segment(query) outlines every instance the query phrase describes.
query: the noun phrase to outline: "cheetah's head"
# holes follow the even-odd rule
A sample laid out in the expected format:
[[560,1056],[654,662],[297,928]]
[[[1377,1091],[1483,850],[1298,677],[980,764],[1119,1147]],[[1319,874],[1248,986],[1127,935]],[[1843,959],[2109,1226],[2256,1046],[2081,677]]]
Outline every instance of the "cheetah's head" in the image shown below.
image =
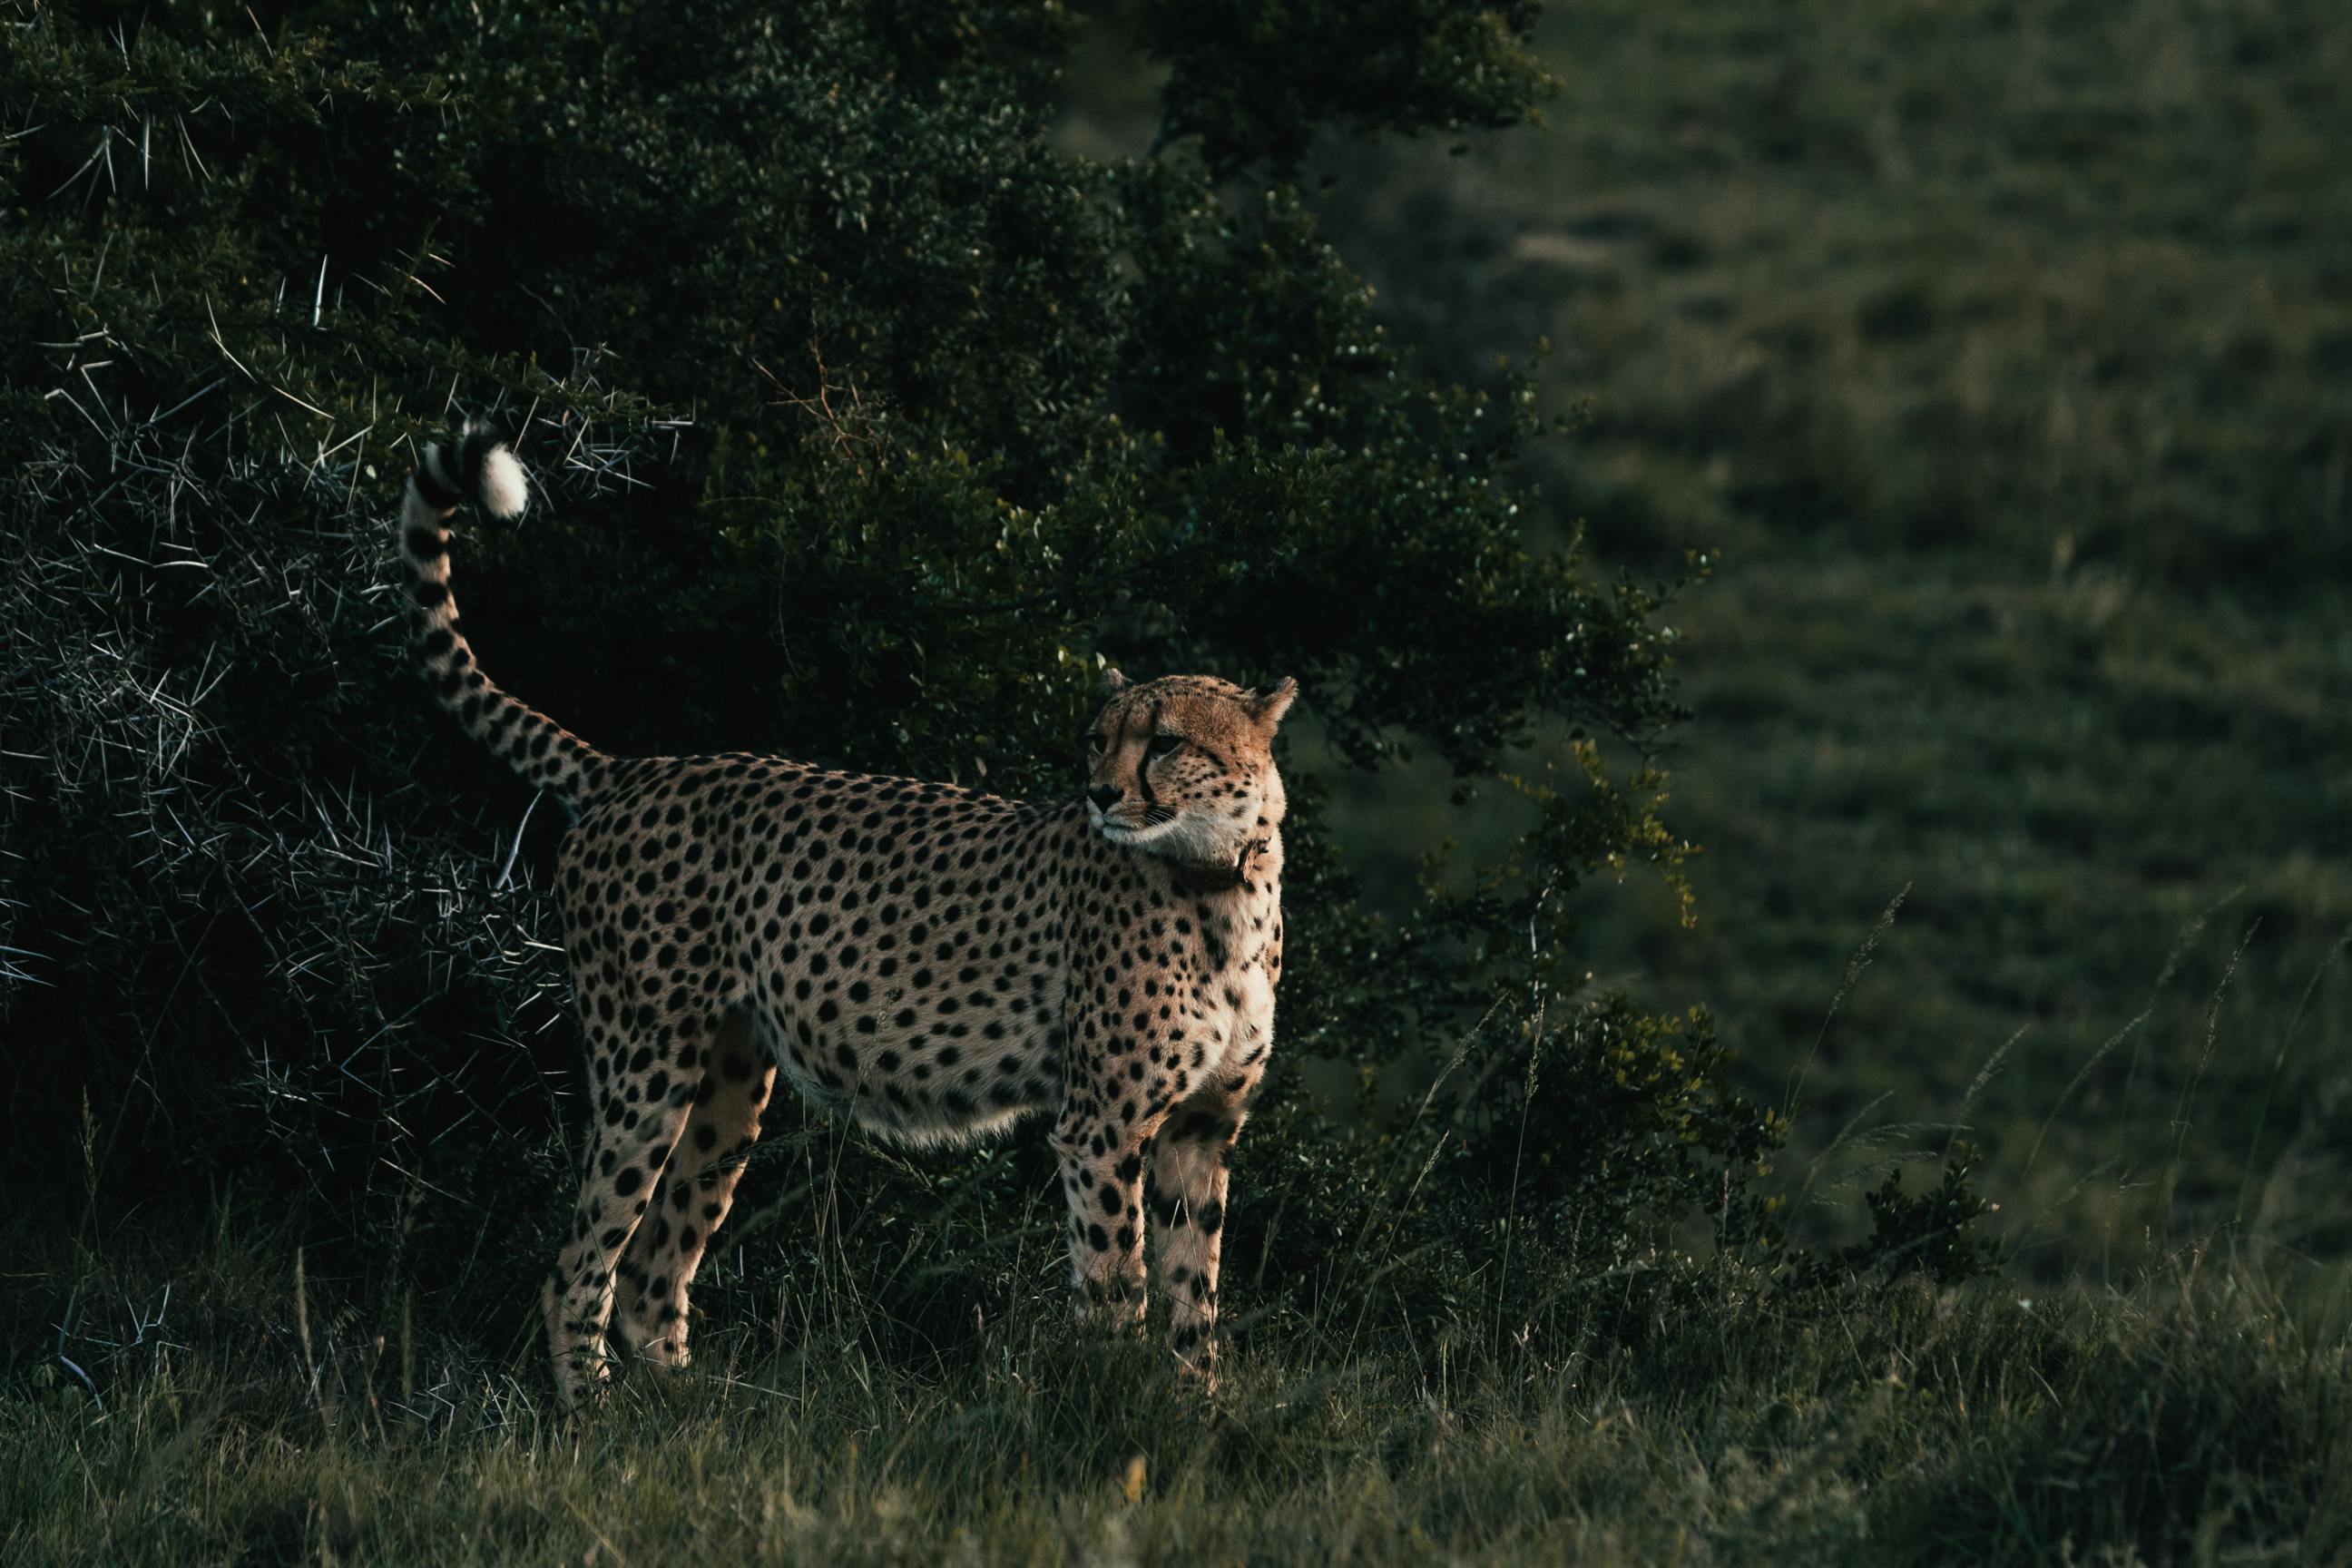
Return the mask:
[[1134,684],[1113,668],[1104,677],[1108,700],[1087,734],[1089,819],[1105,838],[1163,858],[1200,867],[1228,867],[1282,819],[1287,803],[1271,750],[1276,730],[1297,693],[1296,682],[1286,678],[1265,691],[1252,691],[1212,677],[1176,676]]

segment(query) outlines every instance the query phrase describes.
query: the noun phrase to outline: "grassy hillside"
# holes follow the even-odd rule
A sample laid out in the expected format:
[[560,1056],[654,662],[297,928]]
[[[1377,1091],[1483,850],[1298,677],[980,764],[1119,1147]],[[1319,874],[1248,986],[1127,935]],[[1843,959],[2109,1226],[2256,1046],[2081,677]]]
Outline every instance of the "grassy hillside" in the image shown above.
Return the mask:
[[[2352,984],[2342,963],[2352,918],[2352,626],[2340,586],[2352,558],[2352,232],[2332,217],[2352,205],[2352,27],[2327,4],[1637,5],[1560,6],[1541,33],[1565,90],[1538,133],[1334,167],[1326,199],[1353,253],[1371,257],[1393,320],[1466,374],[1540,331],[1553,342],[1547,384],[1588,423],[1535,459],[1559,518],[1581,518],[1601,554],[1642,575],[1706,550],[1716,574],[1675,609],[1693,725],[1674,754],[1675,826],[1702,845],[1695,933],[1661,887],[1588,900],[1591,967],[1660,1003],[1710,1002],[1766,1094],[1802,1082],[1800,1144],[1891,1123],[1878,1147],[1938,1149],[1961,1120],[2030,1268],[2053,1274],[2143,1258],[2150,1239],[2229,1225],[2327,1258],[2352,1242],[2343,1159],[2352,1145]],[[1441,830],[1439,815],[1369,779],[1350,791],[1360,843],[1405,845]],[[1832,1027],[1822,1027],[1852,952],[1902,889],[1904,907]]]

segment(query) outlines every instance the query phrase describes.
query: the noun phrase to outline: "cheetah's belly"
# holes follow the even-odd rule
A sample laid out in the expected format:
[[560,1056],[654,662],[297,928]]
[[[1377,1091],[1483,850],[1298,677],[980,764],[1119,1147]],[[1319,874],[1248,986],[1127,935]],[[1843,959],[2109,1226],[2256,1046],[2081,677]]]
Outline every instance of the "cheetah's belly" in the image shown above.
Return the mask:
[[965,1004],[969,1016],[940,1016],[937,996],[929,1006],[911,1006],[912,998],[877,990],[872,1008],[820,1021],[807,1010],[788,1005],[763,1012],[764,1032],[773,1058],[788,1081],[813,1104],[847,1111],[866,1131],[919,1144],[961,1142],[997,1132],[1025,1115],[1057,1103],[1063,1088],[1058,996],[1029,997],[1016,1015],[999,1000],[993,1008]]

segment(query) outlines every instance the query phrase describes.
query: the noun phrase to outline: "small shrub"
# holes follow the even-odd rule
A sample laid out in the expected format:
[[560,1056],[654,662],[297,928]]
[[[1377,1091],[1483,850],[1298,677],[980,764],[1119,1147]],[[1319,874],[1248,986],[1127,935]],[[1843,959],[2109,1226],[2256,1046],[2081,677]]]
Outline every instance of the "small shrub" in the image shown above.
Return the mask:
[[1801,1257],[1795,1277],[1803,1285],[1822,1285],[1843,1279],[1860,1279],[1885,1285],[1916,1272],[1937,1285],[1952,1285],[1987,1274],[1999,1265],[2000,1244],[1969,1228],[1993,1206],[1975,1190],[1971,1178],[1978,1163],[1975,1152],[1962,1144],[1943,1163],[1937,1185],[1914,1196],[1905,1193],[1901,1165],[1891,1165],[1883,1182],[1864,1196],[1873,1226],[1868,1237],[1842,1248],[1823,1248]]

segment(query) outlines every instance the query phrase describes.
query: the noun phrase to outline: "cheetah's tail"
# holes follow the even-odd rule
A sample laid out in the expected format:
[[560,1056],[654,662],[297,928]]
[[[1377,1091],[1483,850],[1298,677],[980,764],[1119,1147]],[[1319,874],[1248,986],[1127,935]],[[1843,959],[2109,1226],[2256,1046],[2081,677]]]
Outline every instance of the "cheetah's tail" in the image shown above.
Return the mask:
[[529,487],[524,469],[509,447],[487,426],[470,424],[462,431],[455,454],[439,444],[428,445],[407,481],[400,525],[400,542],[414,605],[415,645],[421,666],[442,704],[480,742],[511,764],[525,780],[556,795],[575,814],[608,773],[611,760],[489,680],[476,663],[450,591],[447,520],[460,502],[471,498],[495,518],[518,517],[527,504]]

